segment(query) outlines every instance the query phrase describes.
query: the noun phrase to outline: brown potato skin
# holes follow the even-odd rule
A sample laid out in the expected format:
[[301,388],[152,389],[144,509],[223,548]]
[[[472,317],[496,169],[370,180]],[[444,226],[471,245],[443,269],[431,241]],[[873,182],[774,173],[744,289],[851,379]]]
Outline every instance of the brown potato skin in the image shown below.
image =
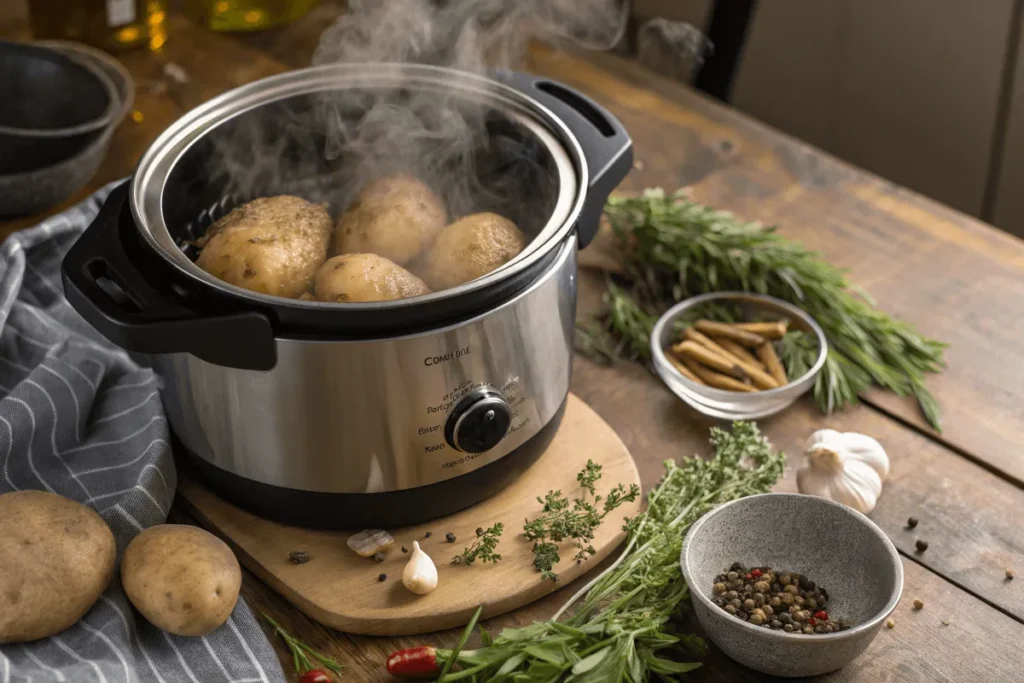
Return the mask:
[[513,222],[497,214],[491,213],[479,213],[469,215],[449,225],[441,232],[426,256],[422,271],[426,283],[435,291],[441,291],[484,276],[509,261],[521,252],[526,246],[526,238]]
[[358,253],[373,253],[388,259],[400,266],[406,266],[430,245],[447,224],[447,212],[441,199],[426,185],[412,176],[403,174],[384,177],[369,184],[362,190],[357,198],[339,218],[335,228],[335,254]]
[[202,636],[225,623],[235,607],[241,586],[241,573],[238,561],[225,543],[205,530],[189,525],[164,524],[150,527],[135,537],[124,552],[121,565],[122,584],[131,603],[152,624],[170,633],[185,636]]
[[202,247],[196,264],[205,271],[231,284],[260,293],[287,298],[296,298],[310,290],[315,272],[326,259],[333,227],[325,206],[313,204],[298,197],[282,195],[274,197],[256,199],[236,208],[213,224],[197,245]]
[[345,254],[328,259],[318,271],[315,279],[314,294],[318,301],[337,303],[352,303],[395,300],[428,294],[430,290],[418,277],[387,259],[375,254]]
[[116,559],[116,546],[113,534],[103,518],[93,510],[79,503],[50,492],[27,490],[0,495],[0,643],[28,642],[56,634],[70,627],[94,605],[113,577]]

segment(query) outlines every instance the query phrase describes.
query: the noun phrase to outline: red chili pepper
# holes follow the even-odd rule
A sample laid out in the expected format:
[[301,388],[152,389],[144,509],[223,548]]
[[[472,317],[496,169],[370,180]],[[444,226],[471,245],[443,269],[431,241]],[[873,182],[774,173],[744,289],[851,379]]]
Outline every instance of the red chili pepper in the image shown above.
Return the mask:
[[816,621],[818,620],[813,617],[808,619],[808,624],[811,626],[816,626],[818,622]]
[[332,680],[327,673],[321,670],[311,670],[302,674],[298,679],[299,683],[332,683]]
[[826,611],[820,610],[813,614],[813,617],[820,620],[826,621],[830,618]]
[[763,574],[762,570],[758,569],[754,569],[751,571],[751,575],[756,578],[761,577]]
[[441,669],[437,662],[436,649],[430,646],[421,646],[398,651],[389,656],[386,663],[387,672],[399,679],[429,679],[434,678],[440,673]]

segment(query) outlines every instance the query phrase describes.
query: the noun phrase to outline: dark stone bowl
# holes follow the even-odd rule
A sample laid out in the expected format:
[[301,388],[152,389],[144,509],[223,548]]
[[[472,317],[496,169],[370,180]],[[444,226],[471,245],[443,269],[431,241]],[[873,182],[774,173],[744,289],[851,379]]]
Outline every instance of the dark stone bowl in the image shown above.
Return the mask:
[[115,85],[100,67],[62,52],[34,44],[0,41],[0,174],[18,173],[46,167],[76,155],[100,137],[118,113],[119,99]]
[[89,69],[107,81],[113,93],[111,115],[103,126],[89,135],[84,143],[68,157],[41,168],[12,173],[0,173],[0,216],[18,216],[40,213],[58,204],[83,186],[92,178],[104,157],[114,130],[130,109],[134,99],[134,84],[128,71],[116,59],[94,48],[67,41],[50,41],[36,44],[38,48],[72,61]]

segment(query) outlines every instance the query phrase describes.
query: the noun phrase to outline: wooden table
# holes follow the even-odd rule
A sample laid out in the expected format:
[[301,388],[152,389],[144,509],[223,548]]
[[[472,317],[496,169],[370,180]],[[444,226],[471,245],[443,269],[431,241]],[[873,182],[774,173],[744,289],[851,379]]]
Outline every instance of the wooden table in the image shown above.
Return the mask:
[[[604,56],[571,57],[543,51],[533,54],[531,68],[587,92],[620,117],[634,138],[638,164],[623,188],[690,186],[696,199],[781,227],[782,233],[822,251],[831,261],[851,269],[853,280],[868,289],[886,310],[912,321],[925,333],[950,342],[948,371],[929,382],[945,414],[942,435],[928,430],[911,401],[872,391],[860,407],[826,419],[808,401],[760,424],[775,444],[792,455],[783,490],[791,490],[802,443],[812,430],[826,426],[876,436],[894,460],[892,476],[872,517],[889,535],[902,553],[906,572],[905,600],[894,613],[895,629],[883,629],[868,653],[823,681],[1024,681],[1024,526],[1017,517],[1024,508],[1024,351],[1024,244],[988,226],[852,167],[629,63]],[[136,105],[144,120],[122,124],[100,173],[76,199],[108,180],[127,175],[146,146],[164,127],[193,106],[228,88],[308,63],[318,35],[340,10],[335,2],[322,2],[310,16],[282,30],[244,37],[211,34],[172,15],[169,41],[162,54],[130,53],[122,58],[140,83]],[[578,357],[572,388],[614,427],[634,453],[647,488],[657,481],[663,460],[705,451],[709,422],[694,415],[642,368],[625,365],[604,369]],[[421,642],[452,645],[454,633],[417,638],[374,639],[332,632],[310,621],[249,575],[243,593],[253,606],[272,614],[296,634],[346,664],[343,681],[383,681],[382,662],[389,651]],[[713,653],[693,678],[699,681],[755,681],[763,678]],[[486,624],[490,630],[548,617],[568,595],[564,589],[544,601]],[[599,304],[600,281],[582,276],[581,316]],[[24,22],[4,20],[0,11],[0,36],[27,36]],[[183,85],[163,76],[166,62],[182,66],[192,79]],[[35,217],[2,225],[3,234],[36,222]],[[914,553],[914,540],[920,536],[931,543],[927,553]],[[911,514],[922,521],[914,532],[903,527]],[[1004,570],[1015,566],[1022,578],[1007,581]],[[923,611],[910,610],[914,597],[925,601]]]

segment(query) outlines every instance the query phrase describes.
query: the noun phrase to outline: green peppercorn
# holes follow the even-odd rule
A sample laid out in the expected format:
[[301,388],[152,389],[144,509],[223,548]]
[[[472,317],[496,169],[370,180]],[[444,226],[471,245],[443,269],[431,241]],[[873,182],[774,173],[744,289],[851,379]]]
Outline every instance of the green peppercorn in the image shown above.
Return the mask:
[[798,611],[792,613],[793,617],[796,622],[802,623],[806,621],[805,612],[801,610],[796,610]]
[[770,590],[770,584],[765,581],[759,581],[755,582],[753,587],[756,592],[761,593],[768,593]]
[[831,633],[835,631],[835,626],[830,623],[825,625],[825,629],[826,633]]
[[744,584],[742,591],[744,594],[751,595],[754,593],[754,589],[752,585],[748,584],[746,584],[745,586]]
[[774,610],[770,605],[766,604],[761,608],[767,615],[771,616],[774,615],[775,611]]
[[770,628],[777,630],[782,628],[783,626],[782,622],[777,619],[772,619],[769,624]]
[[796,627],[791,623],[785,623],[783,626],[783,630],[787,632],[792,632],[794,631]]
[[724,596],[726,599],[731,600],[737,599],[740,595],[734,590],[730,590],[725,593]]
[[727,588],[724,583],[715,583],[713,588],[714,594],[720,594],[726,592]]
[[770,598],[769,603],[773,608],[777,608],[781,606],[782,602],[779,596],[774,596]]
[[807,625],[808,626],[804,626],[802,630],[804,634],[813,634],[814,632],[814,627]]
[[739,574],[735,571],[731,571],[727,573],[727,577],[730,581],[734,581],[738,579],[739,578]]
[[764,595],[760,593],[755,593],[753,597],[755,604],[759,607],[763,607],[766,603]]
[[755,613],[749,617],[749,623],[756,625],[760,625],[764,623],[763,618]]
[[796,585],[790,584],[785,586],[784,591],[786,593],[793,596],[798,595],[799,589]]
[[822,624],[814,627],[814,633],[821,634],[823,634],[827,632]]
[[742,606],[742,601],[737,598],[730,601],[729,604],[731,605],[737,610],[741,609],[743,605]]
[[813,597],[809,597],[805,599],[805,605],[808,609],[815,610],[818,606],[818,602]]
[[753,599],[749,599],[744,600],[742,604],[745,610],[750,611],[756,608],[756,604]]
[[738,612],[735,606],[731,604],[727,604],[724,608],[724,610],[728,613],[732,615],[734,615]]
[[792,582],[792,576],[788,573],[784,573],[779,578],[779,583],[783,586],[789,586]]
[[780,597],[781,603],[786,606],[792,606],[794,603],[794,596],[789,593],[783,593]]

